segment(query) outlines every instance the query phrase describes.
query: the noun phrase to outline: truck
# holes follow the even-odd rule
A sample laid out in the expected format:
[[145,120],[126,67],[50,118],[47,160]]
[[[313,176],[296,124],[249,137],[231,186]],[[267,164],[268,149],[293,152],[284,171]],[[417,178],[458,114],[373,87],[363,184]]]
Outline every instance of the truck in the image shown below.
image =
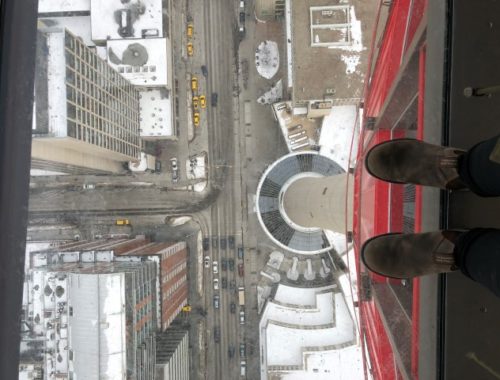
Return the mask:
[[244,113],[245,125],[251,125],[251,102],[248,100],[244,102]]
[[245,291],[244,287],[239,287],[238,290],[239,306],[244,306],[245,304]]

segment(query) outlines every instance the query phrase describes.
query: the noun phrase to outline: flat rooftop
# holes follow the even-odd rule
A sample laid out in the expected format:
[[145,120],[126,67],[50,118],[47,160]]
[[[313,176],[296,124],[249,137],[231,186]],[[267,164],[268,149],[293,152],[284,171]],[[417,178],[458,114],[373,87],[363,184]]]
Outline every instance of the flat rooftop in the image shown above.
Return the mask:
[[361,98],[371,36],[373,17],[377,2],[364,2],[360,0],[343,1],[321,0],[307,0],[295,1],[291,0],[291,24],[293,72],[293,88],[292,93],[294,103],[322,99],[340,99]]

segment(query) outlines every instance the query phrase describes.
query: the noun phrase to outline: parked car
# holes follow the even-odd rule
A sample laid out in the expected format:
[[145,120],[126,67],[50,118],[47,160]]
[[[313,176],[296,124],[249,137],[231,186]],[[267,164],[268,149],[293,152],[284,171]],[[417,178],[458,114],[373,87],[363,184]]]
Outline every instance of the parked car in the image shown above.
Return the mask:
[[235,263],[234,259],[230,258],[229,260],[228,258],[229,269],[232,271],[234,271]]
[[240,325],[241,325],[245,324],[245,312],[244,310],[240,310],[239,317]]
[[228,349],[228,354],[229,358],[233,358],[235,353],[235,347],[232,345],[230,345]]
[[213,273],[216,274],[218,273],[218,262],[214,260],[212,264],[213,269]]
[[218,327],[214,327],[214,339],[215,343],[219,343],[220,341],[220,328]]
[[222,283],[221,285],[222,289],[227,289],[227,280],[224,276],[222,279]]
[[227,260],[223,258],[221,261],[221,266],[223,271],[226,271],[227,269]]
[[227,242],[226,238],[222,238],[221,237],[220,242],[221,249],[226,249],[227,247]]
[[230,249],[234,249],[235,247],[235,240],[234,236],[230,235],[232,236],[228,236],[228,241],[229,247]]
[[244,268],[243,264],[238,264],[238,274],[241,278],[242,277],[244,276]]
[[246,361],[241,361],[240,364],[240,376],[246,377],[244,376],[246,376]]
[[178,161],[176,157],[170,159],[172,175],[172,180],[174,183],[178,182],[179,178],[179,172]]
[[203,238],[202,244],[203,248],[204,251],[208,251],[210,246],[210,239],[208,238]]
[[162,165],[161,161],[157,159],[156,161],[155,159],[155,172],[156,174],[160,174],[161,173]]
[[214,307],[215,309],[219,309],[220,305],[220,299],[219,295],[214,295],[213,299]]
[[204,77],[207,77],[208,75],[208,71],[206,66],[204,65],[202,65],[201,68],[202,73]]
[[233,301],[230,305],[230,312],[234,314],[236,310],[236,305]]
[[240,357],[242,357],[242,358],[246,356],[246,352],[245,343],[240,343],[240,349],[239,347]]
[[244,248],[242,247],[238,247],[238,258],[242,260],[244,259]]
[[218,102],[218,94],[216,93],[212,93],[211,96],[211,105],[212,107],[216,107]]
[[205,268],[209,268],[210,266],[210,258],[209,256],[205,256],[204,261],[204,266]]

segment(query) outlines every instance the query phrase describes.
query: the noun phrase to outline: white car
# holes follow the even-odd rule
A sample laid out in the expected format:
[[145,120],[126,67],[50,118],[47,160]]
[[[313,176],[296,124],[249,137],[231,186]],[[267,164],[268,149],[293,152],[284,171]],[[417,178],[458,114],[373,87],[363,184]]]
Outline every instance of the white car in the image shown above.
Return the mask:
[[214,275],[215,274],[219,273],[218,272],[218,263],[217,261],[213,261],[212,266]]
[[95,184],[83,184],[83,189],[86,190],[90,190],[95,189]]
[[172,176],[172,182],[177,183],[179,179],[179,172],[178,161],[176,157],[170,159],[171,164]]
[[209,256],[205,256],[204,261],[204,266],[205,268],[209,268],[210,266],[210,258]]
[[218,278],[214,278],[213,283],[214,290],[219,290],[219,280]]

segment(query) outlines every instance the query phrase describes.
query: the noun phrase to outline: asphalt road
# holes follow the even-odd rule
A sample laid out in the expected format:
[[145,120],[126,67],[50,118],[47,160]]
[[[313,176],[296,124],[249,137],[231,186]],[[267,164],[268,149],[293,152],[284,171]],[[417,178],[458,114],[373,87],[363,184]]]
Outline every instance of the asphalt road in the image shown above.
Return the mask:
[[[240,209],[241,186],[238,168],[240,164],[238,159],[238,119],[233,107],[238,94],[234,90],[234,85],[237,81],[236,73],[235,40],[236,21],[234,6],[239,3],[230,0],[203,2],[204,30],[206,63],[209,73],[206,93],[218,93],[218,105],[209,109],[209,151],[211,180],[220,191],[220,195],[212,206],[210,212],[210,225],[206,235],[211,237],[210,255],[212,262],[216,260],[219,264],[219,274],[214,274],[212,268],[205,270],[205,305],[207,312],[207,349],[205,353],[206,364],[205,379],[232,379],[239,378],[240,365],[239,356],[239,344],[245,335],[239,323],[239,306],[234,314],[230,313],[230,305],[232,301],[237,305],[237,293],[229,289],[229,281],[236,281],[236,287],[243,285],[237,273],[236,249],[230,249],[227,240],[227,236],[235,236],[237,244],[241,241],[237,229],[237,217],[241,220]],[[235,258],[235,271],[222,270],[221,263],[222,259]],[[213,297],[216,293],[220,298],[220,308],[216,310],[213,305]],[[216,327],[220,332],[220,343],[214,343],[214,331]],[[234,347],[235,353],[233,358],[229,359],[228,350],[230,346]],[[214,278],[219,278],[219,290],[214,290],[213,282]],[[222,278],[227,280],[228,288],[222,289]],[[226,249],[222,248],[221,239],[226,239]]]
[[[205,309],[208,313],[205,320],[206,331],[204,361],[204,378],[209,379],[240,379],[240,363],[239,346],[245,339],[245,325],[240,325],[237,291],[229,292],[229,281],[236,281],[236,289],[245,283],[238,275],[236,249],[222,249],[219,241],[233,235],[236,241],[235,248],[242,243],[241,226],[243,203],[240,163],[240,126],[238,110],[238,95],[237,60],[235,49],[238,45],[237,36],[237,8],[239,3],[233,0],[205,1],[188,1],[188,14],[192,19],[200,46],[186,64],[188,70],[198,75],[201,90],[206,94],[208,103],[206,113],[208,133],[210,190],[202,194],[179,190],[159,177],[151,174],[113,177],[95,176],[80,177],[68,176],[55,180],[35,179],[31,189],[29,210],[31,221],[55,220],[60,223],[69,222],[73,225],[92,225],[99,221],[110,224],[115,217],[125,217],[146,218],[155,215],[206,215],[202,228],[204,235],[211,237],[210,256],[219,263],[219,285],[222,285],[222,277],[227,279],[228,289],[214,290],[212,267],[204,269]],[[235,271],[222,271],[221,262],[223,258],[235,258]],[[218,103],[216,107],[210,107],[210,93],[218,93]],[[202,63],[208,67],[208,75],[205,80],[198,72]],[[216,293],[220,296],[220,308],[216,311],[213,306],[213,297]],[[220,329],[220,343],[214,343],[214,328]],[[84,190],[82,184],[90,182],[96,184],[96,189]],[[230,359],[227,352],[230,346],[234,347],[234,357]],[[236,313],[230,313],[231,301],[237,305]],[[173,31],[173,39],[178,35],[180,31]],[[217,245],[212,245],[212,239],[217,240]]]

